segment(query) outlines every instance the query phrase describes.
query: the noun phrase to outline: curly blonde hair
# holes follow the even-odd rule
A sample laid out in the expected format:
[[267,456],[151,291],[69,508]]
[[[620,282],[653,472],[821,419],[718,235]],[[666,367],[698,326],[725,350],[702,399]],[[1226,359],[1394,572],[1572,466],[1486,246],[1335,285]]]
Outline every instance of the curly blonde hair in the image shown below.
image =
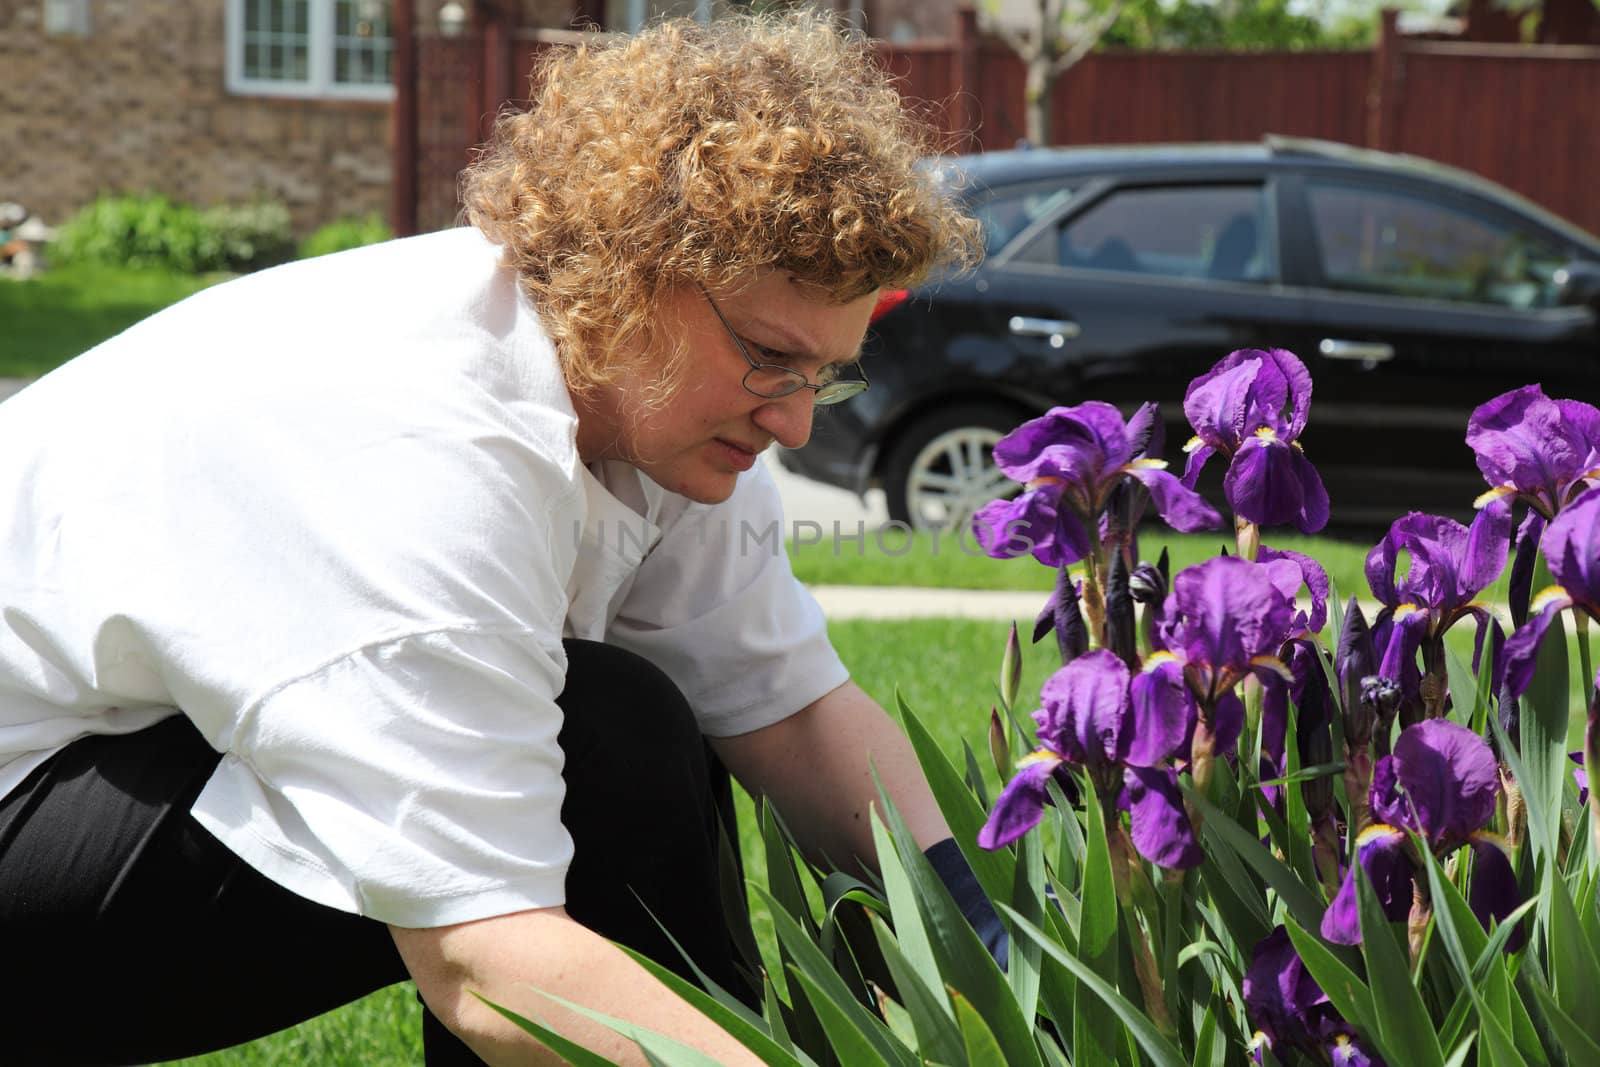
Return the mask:
[[[841,304],[876,290],[913,285],[937,268],[972,264],[981,250],[977,225],[916,161],[930,150],[930,131],[908,113],[870,48],[818,14],[792,13],[778,17],[739,16],[704,25],[685,20],[664,21],[637,35],[551,51],[536,68],[531,109],[500,117],[488,148],[464,175],[465,217],[505,251],[558,350],[569,388],[582,393],[640,372],[657,333],[652,329],[661,297],[674,286],[695,282],[713,288],[737,283],[759,269],[779,269]],[[669,397],[682,369],[684,346],[668,341],[666,368],[652,368],[659,399]]]

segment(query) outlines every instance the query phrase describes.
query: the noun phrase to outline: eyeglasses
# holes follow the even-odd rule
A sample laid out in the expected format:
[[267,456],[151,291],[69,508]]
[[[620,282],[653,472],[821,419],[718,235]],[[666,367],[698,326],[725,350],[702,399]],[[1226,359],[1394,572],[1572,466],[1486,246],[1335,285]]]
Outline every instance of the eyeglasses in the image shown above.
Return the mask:
[[864,392],[870,384],[865,377],[829,381],[819,384],[811,382],[799,371],[776,364],[758,362],[751,355],[744,341],[732,328],[709,293],[702,286],[701,291],[738,349],[749,365],[742,384],[747,391],[760,397],[772,399],[786,397],[806,387],[814,391],[814,403],[818,405],[832,405]]

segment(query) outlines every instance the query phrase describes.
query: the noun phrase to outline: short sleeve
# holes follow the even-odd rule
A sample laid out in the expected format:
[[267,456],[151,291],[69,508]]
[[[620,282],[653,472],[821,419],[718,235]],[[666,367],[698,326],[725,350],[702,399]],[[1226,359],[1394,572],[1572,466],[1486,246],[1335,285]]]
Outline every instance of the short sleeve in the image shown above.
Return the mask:
[[321,903],[404,927],[431,927],[563,903],[565,874],[574,847],[559,818],[564,789],[558,734],[562,718],[555,701],[567,668],[561,644],[520,632],[435,632],[364,648],[273,691],[240,717],[232,747],[192,810],[198,820],[242,858],[280,885]]
[[847,681],[848,673],[828,639],[824,616],[814,598],[793,575],[783,543],[783,516],[777,489],[763,463],[740,477],[734,493],[722,505],[688,508],[664,533],[642,564],[607,639],[646,657],[666,672],[683,691],[707,736],[730,736],[750,732],[786,718]]

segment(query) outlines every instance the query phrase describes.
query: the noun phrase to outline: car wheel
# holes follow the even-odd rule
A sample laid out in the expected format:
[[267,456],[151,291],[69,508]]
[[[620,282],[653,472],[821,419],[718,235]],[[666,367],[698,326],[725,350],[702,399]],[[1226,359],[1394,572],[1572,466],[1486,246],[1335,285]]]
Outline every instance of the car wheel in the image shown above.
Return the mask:
[[993,499],[1013,494],[1019,487],[994,467],[993,445],[1028,417],[1024,412],[998,404],[971,404],[937,410],[916,420],[900,433],[887,451],[882,476],[890,517],[918,529],[954,528],[965,524],[974,512]]

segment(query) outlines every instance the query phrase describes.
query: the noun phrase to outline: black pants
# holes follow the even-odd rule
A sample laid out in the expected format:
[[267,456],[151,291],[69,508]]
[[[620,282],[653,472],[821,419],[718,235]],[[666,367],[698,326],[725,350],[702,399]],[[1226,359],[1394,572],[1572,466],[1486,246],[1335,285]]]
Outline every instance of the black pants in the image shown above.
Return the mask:
[[[132,735],[89,737],[66,747],[0,803],[0,1065],[128,1064],[186,1057],[248,1041],[317,1015],[408,977],[384,924],[308,902],[258,875],[187,814],[220,757],[180,715]],[[729,778],[707,749],[683,696],[657,668],[635,655],[592,642],[571,641],[560,740],[566,759],[563,818],[577,849],[566,882],[568,912],[580,922],[689,976],[652,913],[711,977],[734,992],[745,992],[727,921],[747,922],[747,915],[725,916],[718,881],[719,816],[736,848]],[[481,1062],[423,1008],[428,1067]]]

